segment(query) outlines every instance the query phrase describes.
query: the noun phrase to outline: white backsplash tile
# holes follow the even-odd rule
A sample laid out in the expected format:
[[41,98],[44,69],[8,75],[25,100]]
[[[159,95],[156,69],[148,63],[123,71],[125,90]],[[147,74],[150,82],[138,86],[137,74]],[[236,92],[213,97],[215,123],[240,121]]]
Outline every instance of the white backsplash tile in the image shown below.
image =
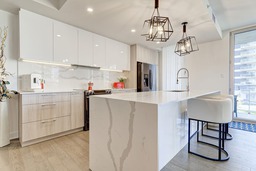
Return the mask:
[[19,89],[21,89],[20,84],[22,75],[36,73],[41,74],[43,79],[45,79],[45,90],[48,91],[62,90],[83,89],[87,89],[87,83],[91,80],[94,84],[93,89],[103,89],[112,88],[112,83],[118,81],[117,78],[123,75],[127,77],[128,73],[126,72],[121,73],[117,72],[108,71],[104,71],[97,69],[88,68],[80,67],[74,67],[70,68],[57,66],[45,65],[40,64],[23,62],[18,62],[19,84]]

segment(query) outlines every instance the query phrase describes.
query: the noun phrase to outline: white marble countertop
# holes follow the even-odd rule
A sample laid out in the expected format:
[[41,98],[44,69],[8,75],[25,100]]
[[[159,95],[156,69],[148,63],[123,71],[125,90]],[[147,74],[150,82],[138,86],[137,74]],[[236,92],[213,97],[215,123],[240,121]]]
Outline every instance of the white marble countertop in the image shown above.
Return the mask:
[[181,92],[176,92],[162,91],[142,92],[137,92],[114,94],[106,95],[102,95],[92,96],[89,98],[99,98],[114,99],[118,100],[131,101],[144,103],[157,104],[164,104],[170,102],[178,102],[202,96],[216,93],[220,93],[220,91],[218,90],[195,90],[197,91]]

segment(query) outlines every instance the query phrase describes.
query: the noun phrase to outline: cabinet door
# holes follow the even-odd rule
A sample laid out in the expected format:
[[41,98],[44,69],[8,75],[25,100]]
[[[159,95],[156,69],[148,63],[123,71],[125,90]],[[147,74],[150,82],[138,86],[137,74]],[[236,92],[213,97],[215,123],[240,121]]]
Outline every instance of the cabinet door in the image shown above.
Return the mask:
[[129,46],[123,43],[119,42],[109,39],[107,39],[106,44],[106,55],[107,67],[108,69],[121,70],[130,70],[130,53]]
[[79,92],[80,93],[75,93],[71,94],[71,129],[80,128],[84,126],[84,94]]
[[66,24],[55,21],[54,24],[54,61],[59,63],[74,64],[78,64],[78,30],[75,28]]
[[79,46],[78,63],[79,65],[92,66],[93,66],[93,34],[89,32],[83,30],[79,30],[79,38],[78,36],[79,42]]
[[111,39],[108,39],[107,37],[106,42],[106,68],[109,69],[116,70],[121,68],[117,66],[120,61],[119,62],[118,54],[119,56],[118,50],[119,52],[118,42]]
[[118,55],[119,57],[117,61],[118,61],[118,65],[117,63],[118,69],[123,70],[129,71],[130,69],[130,46],[123,43],[119,43],[118,47],[119,47],[118,51]]
[[94,49],[93,54],[94,52],[93,59],[93,66],[102,67],[106,67],[106,42],[104,37],[94,34],[93,39],[93,51]]
[[20,10],[19,15],[20,37],[20,58],[33,60],[48,61],[53,61],[53,20],[34,13],[26,11],[27,10]]

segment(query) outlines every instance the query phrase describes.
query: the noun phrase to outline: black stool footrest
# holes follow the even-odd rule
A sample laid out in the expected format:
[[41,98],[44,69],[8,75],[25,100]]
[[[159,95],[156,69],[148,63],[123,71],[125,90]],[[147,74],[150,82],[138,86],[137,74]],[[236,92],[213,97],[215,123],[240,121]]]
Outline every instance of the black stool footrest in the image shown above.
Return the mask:
[[[223,153],[227,156],[225,157],[220,158],[222,159],[209,157],[199,154],[200,153],[191,152],[193,151],[187,151],[190,153],[203,158],[214,161],[225,161],[229,160],[230,157],[228,153],[225,149],[222,148],[221,151]],[[200,140],[198,141],[197,142],[211,146],[218,149],[219,147],[216,145],[206,142]]]
[[[224,133],[225,134],[224,139],[227,140],[232,140],[233,138],[231,134],[229,133],[228,132],[228,124],[225,124],[225,128]],[[204,136],[215,139],[218,139],[218,137],[213,136],[205,134],[204,135],[203,129],[202,127],[202,136]],[[213,131],[218,132],[219,130],[211,128],[209,128],[208,123],[207,121],[206,126],[207,124],[206,129],[209,130]]]
[[[233,138],[231,134],[227,133],[226,132],[227,136],[227,137],[223,139],[226,140],[232,140]],[[202,136],[209,137],[209,138],[218,139],[218,137],[213,136],[202,133]],[[209,128],[208,129],[208,130],[217,131],[219,131],[214,129]]]

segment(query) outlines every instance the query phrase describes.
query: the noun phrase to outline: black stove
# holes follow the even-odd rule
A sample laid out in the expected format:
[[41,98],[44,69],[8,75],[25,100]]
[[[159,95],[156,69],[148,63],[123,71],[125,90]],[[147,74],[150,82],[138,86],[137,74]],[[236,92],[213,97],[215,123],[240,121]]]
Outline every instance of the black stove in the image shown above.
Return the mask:
[[105,95],[110,94],[112,93],[111,89],[104,89],[102,90],[86,90],[84,93],[84,108],[85,106],[84,113],[84,126],[83,130],[86,131],[90,130],[89,129],[89,120],[90,116],[89,105],[90,101],[89,103],[90,99],[89,96],[94,95]]

